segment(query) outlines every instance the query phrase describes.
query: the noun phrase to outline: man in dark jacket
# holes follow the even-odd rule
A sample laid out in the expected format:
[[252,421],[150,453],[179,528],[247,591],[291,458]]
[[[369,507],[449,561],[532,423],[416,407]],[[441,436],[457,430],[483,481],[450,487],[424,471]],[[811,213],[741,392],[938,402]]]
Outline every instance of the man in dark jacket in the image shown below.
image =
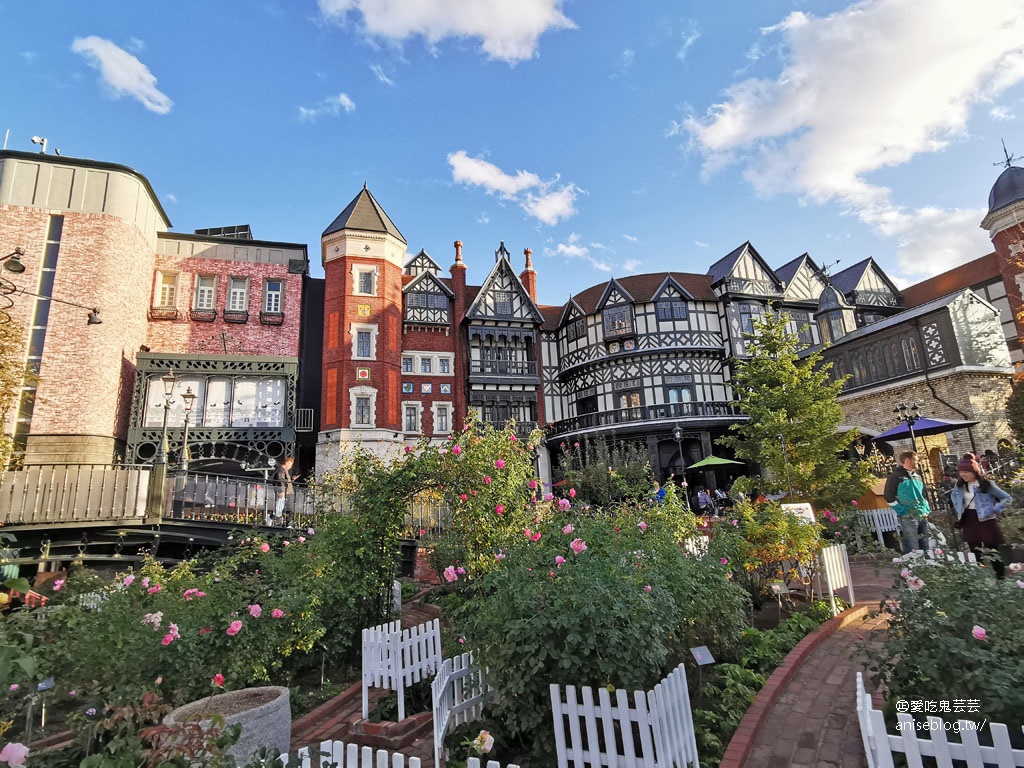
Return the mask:
[[917,471],[917,454],[913,451],[902,451],[898,457],[899,465],[892,471],[887,479],[884,492],[884,498],[896,512],[901,526],[901,537],[903,553],[907,554],[916,549],[923,550],[928,549],[928,525],[927,518],[930,512],[930,508],[924,494],[923,480]]

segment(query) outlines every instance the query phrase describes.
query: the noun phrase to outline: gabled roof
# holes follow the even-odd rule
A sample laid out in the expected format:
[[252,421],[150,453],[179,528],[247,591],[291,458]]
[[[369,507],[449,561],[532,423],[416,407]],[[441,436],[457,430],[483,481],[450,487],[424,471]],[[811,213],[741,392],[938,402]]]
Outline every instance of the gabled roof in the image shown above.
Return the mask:
[[[618,284],[629,293],[638,304],[652,301],[661,287],[669,276],[696,301],[719,301],[711,289],[712,280],[709,275],[700,275],[688,273],[658,272],[631,276],[617,279]],[[603,298],[608,284],[599,284],[586,289],[573,297],[584,314],[592,314],[597,310],[599,301]]]
[[429,282],[438,286],[442,292],[449,296],[449,298],[454,298],[454,291],[440,279],[430,272],[424,272],[409,281],[403,285],[403,293],[415,292],[419,290],[424,290],[425,286],[420,285],[425,282]]
[[716,284],[731,276],[737,264],[744,254],[749,254],[754,261],[763,269],[767,276],[771,280],[781,288],[782,281],[750,242],[746,242],[728,254],[710,267],[708,273],[712,278],[712,283]]
[[635,302],[635,299],[628,290],[621,285],[614,277],[611,277],[606,285],[605,289],[598,301],[597,309],[602,309],[608,302],[614,293],[619,293],[626,302],[631,304]]
[[808,262],[815,273],[820,272],[820,269],[810,256],[806,252],[774,271],[777,276],[783,283],[788,285],[799,271],[804,262]]
[[402,267],[405,269],[414,266],[421,268],[431,269],[438,273],[441,269],[440,265],[422,248],[418,253],[408,258]]
[[660,298],[671,288],[675,288],[684,298],[689,299],[693,298],[686,289],[686,288],[679,284],[671,274],[667,274],[659,287],[654,293],[652,297],[655,301]]
[[407,242],[404,237],[364,184],[363,188],[357,195],[324,231],[322,237],[347,229],[362,231],[388,234],[394,236],[403,243]]
[[573,297],[565,305],[558,319],[558,326],[560,326],[567,322],[571,315],[575,312],[584,317],[587,315]]
[[873,268],[889,288],[895,296],[901,292],[892,282],[885,273],[874,261],[872,257],[868,258],[838,273],[830,278],[831,284],[841,291],[844,295],[848,295],[856,289],[864,275]]
[[563,316],[563,307],[547,305],[541,305],[539,308],[544,318],[544,322],[541,329],[545,331],[556,331],[561,325],[561,319]]
[[995,252],[989,254],[908,287],[903,291],[906,307],[911,308],[956,291],[1001,280],[998,258]]
[[716,283],[729,275],[737,262],[744,252],[747,247],[751,246],[750,241],[746,241],[741,245],[722,258],[710,266],[707,274],[711,276],[713,283]]
[[[467,307],[466,318],[486,317],[479,305],[498,281],[505,278],[519,295],[526,305],[534,320],[539,324],[544,322],[544,318],[537,305],[532,299],[513,269],[508,258],[497,258],[494,266],[471,300],[467,297]],[[497,254],[505,247],[503,242],[501,248]]]

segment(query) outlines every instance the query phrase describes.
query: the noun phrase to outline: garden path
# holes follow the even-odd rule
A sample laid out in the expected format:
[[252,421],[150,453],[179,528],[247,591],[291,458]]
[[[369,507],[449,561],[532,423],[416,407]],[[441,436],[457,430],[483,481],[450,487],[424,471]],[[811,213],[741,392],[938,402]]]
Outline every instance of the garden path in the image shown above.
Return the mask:
[[756,734],[749,755],[742,765],[746,768],[862,768],[867,766],[855,705],[856,672],[866,670],[865,650],[881,644],[889,617],[877,614],[878,606],[892,588],[896,571],[890,563],[874,562],[850,563],[858,604],[871,608],[867,615],[837,630],[817,645],[802,662],[779,694]]

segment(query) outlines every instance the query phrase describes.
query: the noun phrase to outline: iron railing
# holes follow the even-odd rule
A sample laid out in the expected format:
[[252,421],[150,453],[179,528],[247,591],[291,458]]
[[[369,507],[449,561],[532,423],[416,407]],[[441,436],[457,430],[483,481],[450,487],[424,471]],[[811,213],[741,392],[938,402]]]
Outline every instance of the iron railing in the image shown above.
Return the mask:
[[[291,490],[279,497],[280,485],[275,480],[253,479],[195,473],[175,473],[166,479],[164,519],[231,523],[241,525],[312,525],[315,511],[314,497],[307,483],[293,482]],[[278,498],[283,498],[284,504],[278,516]]]
[[740,413],[736,403],[732,401],[712,401],[710,402],[699,402],[677,403],[631,407],[609,411],[604,411],[576,416],[553,423],[550,427],[552,435],[574,432],[584,429],[660,420],[738,416]]
[[482,375],[527,376],[535,376],[537,370],[535,361],[515,360],[494,360],[490,361],[471,361],[471,374]]
[[38,465],[0,473],[0,521],[7,525],[112,522],[122,522],[146,517],[151,468],[134,465],[86,465]]

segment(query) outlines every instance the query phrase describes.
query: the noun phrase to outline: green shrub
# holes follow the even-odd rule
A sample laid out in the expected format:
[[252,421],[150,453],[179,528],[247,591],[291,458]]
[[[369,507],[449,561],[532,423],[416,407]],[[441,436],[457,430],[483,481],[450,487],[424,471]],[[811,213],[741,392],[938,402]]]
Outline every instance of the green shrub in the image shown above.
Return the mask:
[[[873,653],[876,682],[884,682],[890,693],[888,704],[890,711],[898,699],[938,701],[956,699],[979,699],[981,712],[970,717],[1001,722],[1013,728],[1024,724],[1024,655],[1024,591],[1012,575],[1005,581],[994,580],[990,567],[968,567],[952,561],[936,561],[908,558],[904,566],[907,577],[899,579],[896,609],[881,653]],[[985,632],[982,640],[973,635],[976,626]]]
[[738,641],[745,605],[741,592],[727,581],[725,567],[685,556],[669,530],[621,509],[614,515],[593,512],[586,517],[564,515],[529,527],[509,549],[498,568],[481,580],[456,618],[469,646],[473,648],[499,693],[487,714],[525,745],[543,745],[550,736],[549,684],[621,688],[632,690],[649,689],[696,644],[722,649]]

